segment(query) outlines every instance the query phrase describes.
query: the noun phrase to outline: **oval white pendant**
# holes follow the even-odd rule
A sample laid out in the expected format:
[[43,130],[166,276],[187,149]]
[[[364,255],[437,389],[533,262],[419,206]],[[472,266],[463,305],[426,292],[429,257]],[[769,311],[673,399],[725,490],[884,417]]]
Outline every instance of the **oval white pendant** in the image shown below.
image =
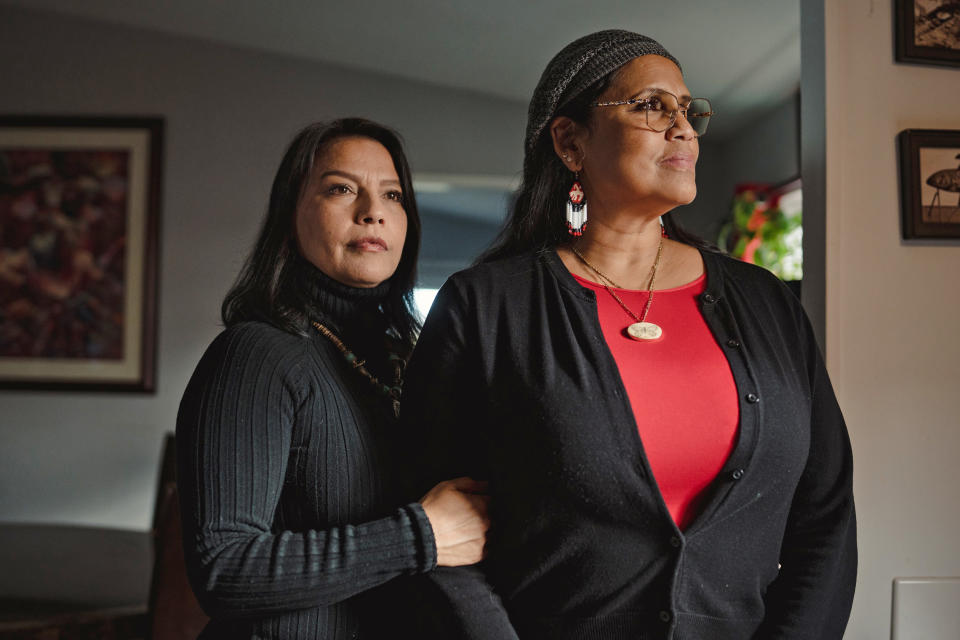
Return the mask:
[[656,324],[649,322],[637,322],[627,327],[627,333],[632,339],[640,341],[649,341],[656,340],[662,337],[663,333],[662,329]]

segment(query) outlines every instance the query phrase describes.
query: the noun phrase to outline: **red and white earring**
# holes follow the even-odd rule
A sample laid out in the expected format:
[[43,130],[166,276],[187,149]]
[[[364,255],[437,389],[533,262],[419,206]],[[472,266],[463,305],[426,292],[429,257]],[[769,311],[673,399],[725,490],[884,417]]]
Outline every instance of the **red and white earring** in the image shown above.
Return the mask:
[[581,184],[579,182],[579,173],[575,172],[574,181],[569,191],[568,200],[566,204],[566,210],[567,228],[569,235],[577,237],[582,236],[587,220],[587,204]]
[[669,238],[668,234],[667,234],[662,216],[661,217],[660,215],[659,220],[661,231],[661,236],[664,238]]

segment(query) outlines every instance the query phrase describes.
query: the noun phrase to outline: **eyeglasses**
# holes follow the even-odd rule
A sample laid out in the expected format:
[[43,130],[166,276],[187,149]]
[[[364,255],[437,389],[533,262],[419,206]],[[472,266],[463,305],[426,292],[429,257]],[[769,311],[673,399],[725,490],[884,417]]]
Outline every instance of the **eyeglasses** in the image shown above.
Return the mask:
[[683,114],[699,138],[706,133],[710,119],[714,114],[710,101],[704,98],[692,98],[686,105],[681,105],[679,99],[672,93],[662,90],[651,90],[636,97],[625,100],[593,103],[590,107],[601,107],[627,105],[636,105],[632,112],[641,113],[645,116],[647,127],[657,132],[663,132],[674,126],[679,113]]

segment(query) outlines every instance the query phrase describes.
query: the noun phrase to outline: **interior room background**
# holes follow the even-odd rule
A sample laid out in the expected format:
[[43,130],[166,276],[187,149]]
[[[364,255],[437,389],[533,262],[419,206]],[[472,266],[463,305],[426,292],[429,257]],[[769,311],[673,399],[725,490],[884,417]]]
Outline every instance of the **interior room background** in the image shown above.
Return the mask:
[[[422,285],[436,288],[452,270],[466,266],[493,236],[498,225],[494,187],[507,188],[519,179],[527,100],[177,35],[38,10],[25,1],[0,3],[0,114],[163,116],[166,122],[161,218],[157,390],[155,394],[0,391],[0,524],[47,523],[146,531],[150,526],[162,437],[173,428],[180,396],[202,351],[220,330],[219,306],[254,237],[282,149],[298,128],[312,121],[349,114],[369,117],[397,128],[405,138],[413,170],[421,177],[424,230]],[[734,124],[712,130],[702,141],[698,201],[679,212],[690,228],[713,240],[728,214],[734,186],[742,182],[782,183],[803,173],[806,257],[804,301],[821,332],[830,372],[849,425],[855,455],[861,570],[848,639],[888,637],[891,581],[896,576],[960,576],[960,476],[955,468],[960,451],[960,341],[957,336],[960,245],[948,242],[911,244],[900,241],[895,136],[903,128],[960,128],[960,71],[893,63],[891,0],[805,0],[797,2],[791,23],[775,23],[777,47],[758,52],[757,62],[715,100],[721,123],[725,104],[760,81],[770,92],[764,108],[739,114]],[[652,32],[685,64],[689,82],[701,61],[684,55],[691,44]],[[612,25],[590,23],[588,18],[555,35],[556,48],[579,34]],[[458,176],[469,205],[458,211],[440,182]],[[529,92],[548,55],[517,62],[533,69]],[[687,33],[688,38],[724,37],[724,33]],[[480,51],[496,42],[464,42]],[[623,26],[644,32],[642,19]]]

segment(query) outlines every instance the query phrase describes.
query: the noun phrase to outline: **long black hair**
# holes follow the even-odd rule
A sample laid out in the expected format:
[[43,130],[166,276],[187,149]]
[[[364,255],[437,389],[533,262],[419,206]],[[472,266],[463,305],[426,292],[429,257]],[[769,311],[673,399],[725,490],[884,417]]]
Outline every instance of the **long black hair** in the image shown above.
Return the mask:
[[295,235],[295,214],[302,191],[309,179],[315,160],[332,141],[347,137],[366,137],[382,144],[389,152],[400,181],[407,222],[406,236],[398,267],[390,279],[389,293],[381,305],[388,325],[405,346],[412,347],[420,328],[413,300],[421,225],[413,191],[412,178],[399,135],[388,127],[360,118],[345,118],[327,122],[314,123],[301,130],[288,146],[273,181],[267,212],[256,242],[233,286],[226,295],[221,308],[222,320],[227,327],[248,320],[261,320],[296,335],[306,335],[309,329],[309,301],[303,298],[302,288],[295,280],[297,262],[306,259],[300,256]]
[[[550,250],[568,241],[570,237],[565,226],[565,205],[572,179],[571,173],[555,154],[549,126],[544,126],[531,150],[525,153],[522,182],[508,216],[498,235],[489,248],[478,257],[477,264],[528,252]],[[621,67],[610,72],[588,87],[562,108],[558,109],[554,117],[565,116],[584,126],[590,127],[591,104],[596,103]],[[684,229],[676,220],[671,211],[662,216],[667,234],[671,239],[706,250],[717,251],[716,247]]]

